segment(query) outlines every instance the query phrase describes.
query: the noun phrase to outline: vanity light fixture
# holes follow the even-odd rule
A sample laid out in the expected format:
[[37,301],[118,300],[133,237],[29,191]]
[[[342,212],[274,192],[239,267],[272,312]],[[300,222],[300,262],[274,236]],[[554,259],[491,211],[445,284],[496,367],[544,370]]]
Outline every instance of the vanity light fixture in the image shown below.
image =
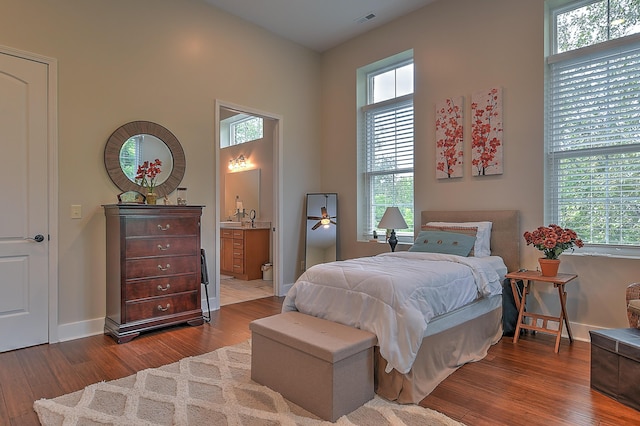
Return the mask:
[[232,170],[236,170],[243,169],[247,167],[247,162],[244,156],[244,155],[241,154],[240,156],[233,159],[229,160],[229,169]]

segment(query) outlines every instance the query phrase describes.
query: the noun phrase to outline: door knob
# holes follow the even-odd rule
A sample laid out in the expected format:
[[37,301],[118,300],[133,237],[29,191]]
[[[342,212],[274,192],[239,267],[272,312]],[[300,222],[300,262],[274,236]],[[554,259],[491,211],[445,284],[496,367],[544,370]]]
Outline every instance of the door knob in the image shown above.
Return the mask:
[[44,241],[44,239],[45,239],[43,235],[39,234],[37,234],[34,238],[33,237],[34,241],[39,242],[37,243]]

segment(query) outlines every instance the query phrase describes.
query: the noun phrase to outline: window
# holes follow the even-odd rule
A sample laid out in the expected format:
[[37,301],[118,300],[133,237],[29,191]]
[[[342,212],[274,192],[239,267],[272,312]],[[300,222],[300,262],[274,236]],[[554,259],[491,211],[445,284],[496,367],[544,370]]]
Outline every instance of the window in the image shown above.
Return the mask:
[[221,137],[220,142],[221,148],[249,142],[263,138],[263,118],[255,116],[251,116],[246,114],[236,114],[231,117],[221,120],[220,125]]
[[142,163],[141,158],[141,144],[143,137],[142,135],[137,135],[129,138],[122,146],[119,157],[120,161],[120,165],[123,172],[132,182],[136,182],[137,169],[137,165]]
[[546,214],[549,222],[574,229],[588,245],[598,247],[603,253],[615,253],[622,249],[640,245],[640,34],[640,0],[600,0],[575,2],[551,12],[552,55],[548,56],[546,162],[547,192]]
[[259,117],[247,117],[230,124],[231,145],[235,145],[263,138],[263,119]]
[[361,126],[360,145],[361,158],[359,166],[360,176],[359,200],[360,198],[359,226],[362,239],[370,239],[374,229],[383,236],[385,231],[376,228],[388,206],[398,206],[408,226],[405,230],[395,230],[400,241],[412,241],[414,225],[414,128],[413,105],[413,59],[406,54],[397,57],[363,68],[359,73],[359,80],[362,85],[364,93],[358,98],[363,100],[360,106],[360,122]]

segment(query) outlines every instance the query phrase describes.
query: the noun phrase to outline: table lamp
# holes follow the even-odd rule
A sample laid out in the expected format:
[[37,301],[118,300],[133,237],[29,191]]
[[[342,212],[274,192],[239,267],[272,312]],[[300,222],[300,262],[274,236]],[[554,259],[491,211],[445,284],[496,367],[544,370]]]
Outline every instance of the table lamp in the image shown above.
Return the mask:
[[404,229],[408,227],[398,207],[387,207],[387,208],[381,220],[378,225],[378,228],[383,229],[391,229],[391,233],[388,241],[391,247],[391,251],[394,252],[397,244],[397,240],[395,232],[395,229]]

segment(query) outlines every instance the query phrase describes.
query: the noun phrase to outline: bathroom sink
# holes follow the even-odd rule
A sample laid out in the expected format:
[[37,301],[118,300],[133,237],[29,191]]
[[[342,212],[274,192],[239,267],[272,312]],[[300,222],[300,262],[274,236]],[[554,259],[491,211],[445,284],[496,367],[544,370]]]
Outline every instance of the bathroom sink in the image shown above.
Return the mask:
[[220,222],[221,227],[241,227],[241,222],[229,221],[224,221]]

